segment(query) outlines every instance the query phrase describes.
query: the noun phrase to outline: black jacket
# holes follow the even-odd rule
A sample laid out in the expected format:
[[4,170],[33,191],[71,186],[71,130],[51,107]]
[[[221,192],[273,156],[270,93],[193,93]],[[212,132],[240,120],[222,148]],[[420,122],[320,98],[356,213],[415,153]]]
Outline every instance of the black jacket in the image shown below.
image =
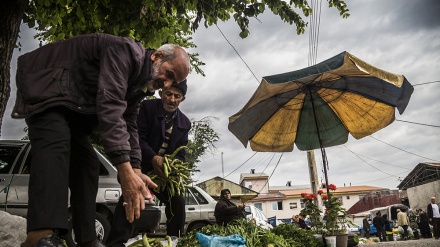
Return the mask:
[[[432,204],[430,204],[432,203],[428,204],[427,209],[427,214],[429,219],[433,218],[433,213]],[[440,206],[439,209],[440,211]]]
[[[158,154],[165,138],[165,112],[162,101],[161,99],[151,99],[142,101],[137,122],[139,137],[139,141],[142,152],[142,171],[145,173],[154,169],[151,163],[151,158]],[[188,134],[191,128],[191,123],[187,116],[182,113],[178,108],[174,119],[172,132],[165,154],[171,154],[178,148],[181,146],[186,146],[188,143]],[[175,157],[185,162],[185,157],[186,151],[183,148]]]
[[12,112],[12,118],[25,118],[55,106],[64,106],[70,109],[83,114],[96,114],[99,122],[99,134],[106,153],[114,165],[129,161],[136,167],[140,167],[141,153],[139,146],[136,122],[140,100],[146,96],[154,94],[154,92],[144,92],[140,90],[151,77],[152,62],[150,58],[154,51],[146,51],[142,45],[129,38],[119,37],[107,34],[87,34],[43,46],[18,58],[16,81],[17,85],[17,93],[15,105]]

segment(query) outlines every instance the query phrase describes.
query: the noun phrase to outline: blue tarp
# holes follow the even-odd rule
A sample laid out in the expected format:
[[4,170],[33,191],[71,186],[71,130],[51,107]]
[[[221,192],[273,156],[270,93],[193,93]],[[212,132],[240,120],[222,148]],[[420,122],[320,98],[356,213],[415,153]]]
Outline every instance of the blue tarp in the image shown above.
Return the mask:
[[241,235],[237,234],[226,236],[212,235],[210,236],[197,232],[196,235],[197,238],[202,247],[246,247],[246,242],[244,238]]

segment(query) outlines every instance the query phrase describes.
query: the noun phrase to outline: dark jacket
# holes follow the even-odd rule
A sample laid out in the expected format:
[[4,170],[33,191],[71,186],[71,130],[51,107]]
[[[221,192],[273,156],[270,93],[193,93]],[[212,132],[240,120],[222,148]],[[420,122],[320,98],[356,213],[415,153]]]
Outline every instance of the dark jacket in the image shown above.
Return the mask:
[[[142,101],[137,122],[139,134],[139,140],[142,153],[142,170],[144,173],[153,170],[151,160],[159,151],[163,143],[165,136],[165,112],[162,101],[161,99],[151,99]],[[178,148],[181,146],[186,146],[188,142],[188,134],[191,127],[191,121],[177,108],[173,124],[173,130],[165,154],[171,154]],[[175,157],[185,162],[185,156],[186,152],[183,148]]]
[[23,55],[18,58],[17,75],[17,95],[15,104],[12,114],[12,118],[25,118],[55,106],[64,106],[83,114],[96,114],[98,118],[100,137],[105,150],[114,165],[129,161],[136,167],[140,165],[141,153],[139,148],[136,122],[137,114],[140,100],[147,95],[152,95],[152,93],[139,90],[150,78],[152,63],[150,57],[153,52],[145,50],[140,43],[136,42],[129,38],[118,37],[106,34],[88,34],[49,44]]
[[368,220],[369,219],[364,218],[363,221],[363,227],[364,231],[370,231],[370,224]]
[[385,224],[384,220],[383,220],[382,216],[376,215],[373,219],[373,225],[377,228],[384,228]]
[[427,206],[427,212],[426,212],[429,219],[433,218],[433,212],[432,205],[430,202]]
[[228,200],[222,197],[221,197],[219,201],[217,203],[215,209],[214,215],[216,219],[216,223],[220,225],[226,225],[232,221],[235,220],[239,219],[244,218],[244,214],[241,209],[238,208],[235,204]]

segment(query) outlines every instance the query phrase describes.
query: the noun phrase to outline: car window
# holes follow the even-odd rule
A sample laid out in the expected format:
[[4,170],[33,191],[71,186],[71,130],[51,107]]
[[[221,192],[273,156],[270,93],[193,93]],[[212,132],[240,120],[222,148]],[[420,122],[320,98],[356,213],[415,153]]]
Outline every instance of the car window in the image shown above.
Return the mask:
[[198,204],[196,200],[192,194],[193,193],[190,193],[189,189],[187,189],[184,196],[185,196],[185,205],[198,205]]
[[208,201],[204,198],[202,194],[195,189],[193,188],[188,188],[194,196],[194,197],[198,203],[199,204],[208,204]]
[[0,174],[9,174],[15,161],[22,148],[21,146],[0,146]]

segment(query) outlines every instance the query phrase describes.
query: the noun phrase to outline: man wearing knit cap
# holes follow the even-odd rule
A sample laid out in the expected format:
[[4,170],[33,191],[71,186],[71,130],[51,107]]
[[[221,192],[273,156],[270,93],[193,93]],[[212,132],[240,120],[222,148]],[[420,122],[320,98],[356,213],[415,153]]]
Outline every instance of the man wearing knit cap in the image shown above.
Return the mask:
[[[159,92],[161,99],[156,99],[144,100],[141,104],[137,122],[139,137],[139,142],[142,152],[142,160],[141,169],[144,174],[153,171],[160,176],[164,176],[163,171],[164,154],[171,154],[178,148],[182,146],[186,146],[188,142],[188,133],[191,127],[191,122],[178,108],[179,104],[184,101],[187,89],[186,79],[182,82],[172,86]],[[155,192],[156,197],[165,205],[165,211],[167,218],[167,235],[180,237],[184,233],[185,215],[185,200],[181,192],[180,196],[176,194],[170,198],[166,187],[161,193]],[[126,220],[122,195],[117,206],[107,242],[107,246],[119,246],[123,247],[130,237],[131,234],[132,224]],[[176,158],[185,161],[185,157],[186,151],[183,149],[177,153]]]

